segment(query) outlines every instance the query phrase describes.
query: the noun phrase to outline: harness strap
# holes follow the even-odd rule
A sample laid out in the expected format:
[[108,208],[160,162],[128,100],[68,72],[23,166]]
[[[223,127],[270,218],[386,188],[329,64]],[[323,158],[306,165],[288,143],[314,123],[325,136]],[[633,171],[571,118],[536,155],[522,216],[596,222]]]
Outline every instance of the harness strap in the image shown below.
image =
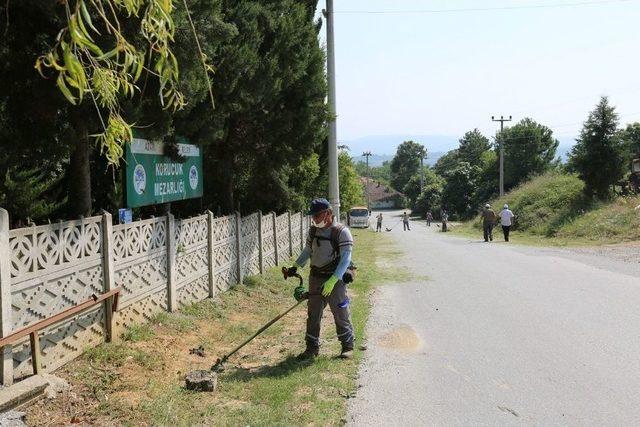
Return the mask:
[[342,231],[344,230],[345,226],[339,223],[336,227],[332,227],[330,237],[316,236],[317,228],[312,226],[310,229],[310,236],[313,244],[313,240],[319,240],[330,241],[333,249],[334,256],[339,255],[339,238]]
[[339,262],[339,238],[342,231],[344,230],[345,226],[340,224],[332,228],[331,231],[330,237],[318,236],[316,235],[317,227],[310,227],[310,235],[313,248],[313,240],[319,240],[329,241],[332,246],[334,259],[326,265],[319,267],[311,266],[311,273],[315,275],[329,275],[333,273]]

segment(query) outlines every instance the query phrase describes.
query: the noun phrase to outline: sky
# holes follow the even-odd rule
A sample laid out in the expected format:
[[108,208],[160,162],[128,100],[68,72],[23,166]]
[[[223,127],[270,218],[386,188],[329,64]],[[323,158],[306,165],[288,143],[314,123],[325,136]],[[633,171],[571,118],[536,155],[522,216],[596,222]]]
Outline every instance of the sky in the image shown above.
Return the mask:
[[[494,135],[500,124],[491,122],[491,116],[512,115],[515,120],[530,117],[552,128],[558,137],[576,136],[588,114],[602,95],[608,95],[620,114],[622,124],[640,119],[640,0],[334,0],[335,20],[338,140],[344,142],[372,135],[446,135],[460,137],[465,131],[477,128],[487,135]],[[487,9],[502,8],[495,10],[451,11],[462,9]],[[319,9],[324,8],[324,1],[320,0]]]

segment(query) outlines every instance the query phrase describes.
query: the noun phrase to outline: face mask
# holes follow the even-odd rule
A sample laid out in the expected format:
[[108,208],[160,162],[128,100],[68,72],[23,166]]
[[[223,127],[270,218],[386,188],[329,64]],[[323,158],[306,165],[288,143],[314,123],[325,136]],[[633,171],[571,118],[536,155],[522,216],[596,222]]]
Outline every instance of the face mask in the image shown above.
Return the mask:
[[326,216],[326,214],[322,220],[323,221],[317,222],[312,219],[312,225],[317,228],[323,228],[327,225]]

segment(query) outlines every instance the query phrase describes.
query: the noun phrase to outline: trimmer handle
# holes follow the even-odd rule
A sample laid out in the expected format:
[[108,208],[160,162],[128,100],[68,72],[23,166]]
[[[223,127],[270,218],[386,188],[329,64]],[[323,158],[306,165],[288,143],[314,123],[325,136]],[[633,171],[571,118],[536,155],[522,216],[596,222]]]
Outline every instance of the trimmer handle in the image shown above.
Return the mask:
[[304,281],[302,276],[298,273],[290,273],[288,268],[286,267],[282,267],[282,272],[285,280],[289,278],[290,277],[295,277],[299,279],[299,286],[303,286]]

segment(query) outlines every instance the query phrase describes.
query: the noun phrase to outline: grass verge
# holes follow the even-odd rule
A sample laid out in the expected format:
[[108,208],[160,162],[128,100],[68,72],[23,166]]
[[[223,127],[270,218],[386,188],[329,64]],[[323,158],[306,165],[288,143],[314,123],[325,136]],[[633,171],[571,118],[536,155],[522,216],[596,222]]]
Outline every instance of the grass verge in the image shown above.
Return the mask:
[[[263,276],[246,278],[245,283],[219,295],[215,300],[208,300],[189,306],[174,314],[160,313],[148,324],[128,329],[119,344],[106,344],[87,351],[83,357],[67,365],[56,373],[71,382],[71,390],[56,400],[39,402],[27,410],[27,420],[30,425],[44,425],[77,423],[107,425],[340,425],[346,417],[346,400],[355,394],[358,364],[364,354],[357,350],[353,360],[345,361],[334,358],[340,352],[330,311],[326,310],[323,322],[323,344],[320,357],[310,364],[297,361],[294,356],[305,348],[303,341],[306,311],[302,306],[277,323],[235,355],[219,378],[217,393],[195,393],[183,389],[183,374],[194,369],[208,369],[215,361],[269,320],[293,304],[294,281],[284,282],[277,267]],[[365,324],[370,308],[369,295],[373,285],[393,279],[396,283],[401,275],[387,260],[399,255],[386,235],[368,230],[353,230],[356,243],[354,258],[359,266],[357,282],[350,288],[353,321],[359,343],[363,342]],[[201,346],[205,349],[206,357],[190,354],[189,350]]]

